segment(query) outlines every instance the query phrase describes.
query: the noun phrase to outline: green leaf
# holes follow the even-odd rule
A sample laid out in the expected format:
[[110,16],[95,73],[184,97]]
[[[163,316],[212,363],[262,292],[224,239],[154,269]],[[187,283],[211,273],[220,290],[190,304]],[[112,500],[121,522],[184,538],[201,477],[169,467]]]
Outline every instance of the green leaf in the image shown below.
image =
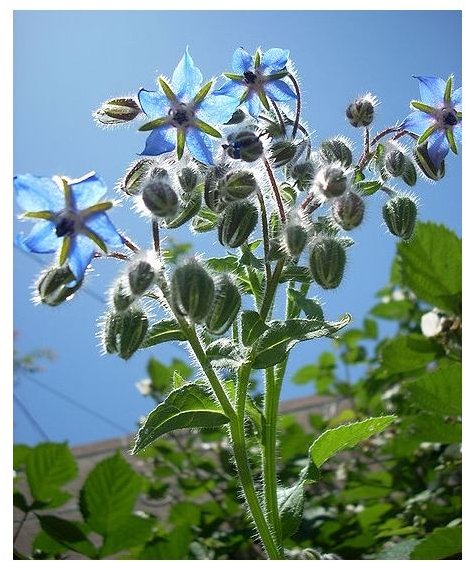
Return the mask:
[[17,471],[23,467],[26,463],[27,458],[33,448],[23,444],[14,444],[13,451],[13,469]]
[[374,194],[378,191],[383,187],[383,183],[376,181],[360,181],[355,185],[355,189],[363,196],[369,196]]
[[209,81],[203,86],[200,89],[196,94],[194,98],[192,103],[197,104],[198,104],[204,100],[212,87],[213,81]]
[[135,445],[132,452],[134,454],[145,448],[163,434],[177,429],[207,427],[216,427],[227,423],[228,419],[221,407],[212,397],[208,388],[194,383],[189,383],[171,392],[164,401],[157,406],[149,415],[138,433]]
[[77,465],[71,452],[66,444],[50,443],[41,443],[31,450],[26,460],[26,473],[27,479],[31,493],[36,501],[47,504],[57,498],[61,498],[57,501],[61,503],[69,497],[60,490],[60,487],[76,477],[78,472]]
[[195,232],[199,232],[203,233],[212,230],[217,226],[218,222],[218,215],[206,207],[202,207],[192,222],[192,228]]
[[448,559],[460,553],[462,549],[462,531],[461,527],[445,527],[438,528],[417,544],[411,553],[411,560],[433,560]]
[[304,506],[304,483],[299,482],[297,485],[285,488],[279,487],[277,491],[278,506],[281,523],[283,537],[286,538],[294,534],[297,530],[300,524],[302,518]]
[[310,271],[308,267],[295,265],[294,263],[289,265],[285,266],[281,274],[279,282],[282,283],[292,280],[293,281],[305,283],[309,283],[313,281]]
[[111,554],[115,553],[145,544],[151,537],[153,533],[154,523],[154,519],[133,515],[125,519],[121,527],[115,530],[106,536],[101,550],[99,558],[107,557]]
[[387,371],[391,373],[400,373],[412,371],[425,366],[444,353],[443,348],[432,340],[418,334],[412,334],[410,335],[401,335],[389,340],[386,345],[382,348],[382,367]]
[[147,372],[149,375],[153,389],[162,393],[166,391],[170,387],[172,380],[173,370],[168,367],[154,358],[150,358],[146,367]]
[[268,328],[267,324],[262,320],[259,314],[255,311],[249,310],[242,311],[241,320],[241,336],[243,345],[248,346],[253,345],[257,338],[263,335]]
[[277,321],[270,323],[270,327],[258,339],[254,345],[253,360],[253,368],[264,368],[272,366],[284,360],[287,354],[296,343],[306,340],[329,336],[346,326],[351,319],[350,315],[346,314],[338,322],[324,322],[316,320],[293,319],[284,321]]
[[142,132],[149,131],[150,131],[163,125],[167,122],[167,117],[164,116],[147,122],[137,129]]
[[405,434],[421,443],[422,442],[452,444],[461,442],[462,426],[461,422],[446,420],[444,416],[440,416],[424,413],[419,415],[409,416],[404,416],[402,419],[401,428]]
[[198,118],[195,118],[195,125],[198,129],[207,134],[213,137],[217,138],[221,138],[222,134],[216,129],[207,123],[203,121]]
[[449,362],[444,364],[434,371],[426,374],[413,381],[406,382],[404,386],[408,393],[408,399],[412,405],[427,412],[431,412],[447,416],[460,416],[462,411],[461,372],[461,366],[459,363]]
[[228,272],[229,273],[234,273],[238,268],[238,259],[234,256],[229,255],[219,258],[210,258],[206,260],[208,268],[218,273]]
[[322,308],[318,301],[314,299],[309,299],[305,297],[302,293],[294,289],[290,288],[288,290],[288,294],[291,298],[293,303],[298,307],[301,312],[302,310],[308,319],[315,319],[320,321],[324,321],[324,316]]
[[[67,547],[55,540],[50,537],[45,531],[41,530],[34,538],[32,545],[32,549],[35,551],[40,551],[49,555],[54,555],[56,559],[61,559],[55,555],[61,554],[67,551]],[[46,559],[44,555],[43,559]],[[24,559],[28,559],[26,556]]]
[[140,347],[145,348],[169,341],[185,341],[186,337],[180,327],[176,320],[162,320],[154,324],[149,328],[143,341]]
[[84,555],[91,559],[95,559],[97,552],[95,548],[81,528],[79,523],[48,515],[37,515],[42,529],[50,538],[69,549]]
[[376,321],[372,319],[368,318],[365,318],[363,323],[364,333],[365,338],[369,339],[373,339],[376,340],[378,336],[378,325]]
[[243,359],[240,347],[229,338],[219,338],[207,346],[205,350],[207,356],[211,362],[218,363],[223,366],[232,366],[234,367],[239,365]]
[[123,533],[123,527],[133,511],[135,502],[141,490],[142,483],[141,478],[122,457],[118,451],[114,456],[105,459],[96,465],[87,477],[81,492],[80,508],[84,519],[92,530],[106,537],[119,530]]
[[392,320],[396,320],[405,318],[409,314],[413,307],[413,305],[410,301],[406,300],[401,300],[397,301],[392,301],[384,303],[380,303],[374,306],[370,311],[371,314],[380,318]]
[[185,560],[190,559],[189,553],[189,549],[192,539],[192,535],[190,526],[180,526],[176,526],[176,532],[171,532],[165,536],[158,536],[146,546],[139,554],[140,560]]
[[386,416],[376,417],[330,429],[321,434],[312,444],[309,450],[310,458],[317,468],[323,465],[326,461],[344,449],[352,448],[359,443],[380,432],[396,420],[396,416],[390,415]]
[[377,554],[377,560],[410,560],[410,555],[414,548],[420,541],[417,539],[406,539],[406,540],[393,544],[394,543],[389,543],[390,546],[385,547],[381,552]]
[[182,204],[181,209],[174,218],[170,220],[165,222],[165,228],[171,229],[180,227],[181,226],[197,215],[197,214],[201,208],[202,200],[202,190],[197,188],[188,196],[188,200]]
[[18,491],[14,491],[13,494],[13,505],[17,508],[24,512],[30,511],[29,510],[29,506],[27,501],[25,497],[22,493]]

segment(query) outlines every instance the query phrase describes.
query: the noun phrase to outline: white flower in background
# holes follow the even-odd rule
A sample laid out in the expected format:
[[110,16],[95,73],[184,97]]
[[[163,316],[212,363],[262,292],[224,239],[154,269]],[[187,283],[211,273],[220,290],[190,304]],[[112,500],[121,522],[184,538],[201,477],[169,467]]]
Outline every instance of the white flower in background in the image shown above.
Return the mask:
[[145,378],[135,383],[135,385],[138,391],[144,396],[146,396],[150,394],[151,390],[151,381],[149,378]]
[[438,309],[433,309],[433,310],[425,314],[421,317],[421,328],[422,332],[425,337],[430,338],[437,336],[441,333],[444,319],[443,320],[443,315],[440,315]]

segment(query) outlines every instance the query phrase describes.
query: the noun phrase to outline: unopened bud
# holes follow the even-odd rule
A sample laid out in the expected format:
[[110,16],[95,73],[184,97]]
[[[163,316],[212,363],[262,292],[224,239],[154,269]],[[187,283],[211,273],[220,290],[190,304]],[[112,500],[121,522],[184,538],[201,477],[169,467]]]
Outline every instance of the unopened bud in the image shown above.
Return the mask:
[[227,125],[233,125],[241,123],[246,117],[246,116],[245,112],[240,109],[236,109],[230,119],[224,124]]
[[141,110],[137,102],[132,98],[116,98],[105,101],[100,108],[95,111],[94,116],[99,123],[103,125],[116,125],[128,122],[136,118],[140,114]]
[[220,220],[218,227],[218,237],[221,244],[233,248],[240,247],[254,230],[258,221],[258,211],[256,207],[252,202],[244,200],[231,203],[227,205]]
[[198,182],[198,175],[193,169],[188,167],[184,167],[178,175],[178,179],[181,187],[184,192],[189,193],[193,191],[196,186]]
[[346,169],[342,167],[339,163],[332,163],[322,168],[315,177],[314,184],[317,189],[327,198],[339,197],[344,193],[347,187],[347,176]]
[[412,235],[415,227],[417,214],[417,206],[415,201],[410,197],[406,195],[397,195],[386,202],[383,207],[383,218],[389,230],[392,234],[405,240],[408,240]]
[[387,171],[390,175],[394,177],[398,177],[402,175],[405,169],[406,160],[405,156],[402,151],[397,149],[393,149],[385,153],[384,164]]
[[358,98],[347,107],[346,112],[346,116],[353,127],[367,127],[372,123],[374,116],[374,111],[376,103],[376,98],[370,94],[366,94],[365,96]]
[[227,175],[221,183],[221,194],[224,200],[230,202],[245,199],[257,190],[257,183],[253,174],[248,171],[239,171],[227,174]]
[[206,319],[205,324],[209,332],[216,335],[220,335],[226,332],[236,318],[241,305],[241,296],[237,288],[227,275],[222,275],[215,281],[215,291],[214,300]]
[[189,317],[193,322],[202,323],[209,312],[211,307],[214,295],[214,282],[211,276],[199,262],[193,259],[184,265],[177,268],[173,275],[171,283],[171,297],[173,308],[180,313]]
[[225,204],[221,197],[219,183],[221,179],[223,179],[226,174],[226,168],[223,166],[212,166],[207,171],[204,182],[204,199],[208,208],[215,212],[220,212],[224,208]]
[[285,248],[282,242],[281,238],[271,238],[269,244],[269,250],[265,258],[269,261],[275,261],[279,259],[283,259],[287,257],[287,253]]
[[116,311],[111,311],[107,313],[104,329],[104,345],[107,352],[111,354],[115,353],[125,360],[129,359],[139,348],[146,334],[148,327],[148,318],[144,311],[134,307],[132,307],[127,310],[122,312]]
[[142,198],[145,205],[150,212],[155,216],[161,218],[169,217],[175,215],[178,208],[178,198],[176,193],[170,186],[168,182],[162,179],[156,179],[148,182],[143,189]]
[[138,260],[135,264],[131,265],[128,274],[128,280],[131,291],[135,296],[141,296],[152,287],[156,279],[156,273],[152,264],[145,260]]
[[416,169],[412,161],[408,157],[405,160],[405,166],[402,175],[403,180],[407,185],[411,187],[415,185],[417,180],[417,174]]
[[293,165],[291,172],[291,177],[295,180],[295,184],[297,188],[301,191],[303,191],[310,187],[314,178],[315,174],[315,166],[310,160]]
[[415,148],[415,159],[419,167],[423,173],[426,177],[432,180],[437,181],[443,178],[445,174],[445,162],[443,159],[438,167],[434,165],[429,155],[427,148],[427,141]]
[[120,278],[116,283],[112,290],[112,297],[113,305],[117,311],[121,312],[126,310],[132,305],[135,300],[135,298],[130,289],[126,280],[127,279]]
[[291,162],[295,156],[297,151],[297,145],[291,141],[287,140],[278,140],[273,142],[270,149],[271,157],[272,162],[275,167],[280,167],[285,165]]
[[325,141],[321,144],[320,151],[320,155],[323,161],[327,163],[340,162],[345,167],[351,166],[352,162],[352,152],[348,140],[343,137],[336,137]]
[[243,130],[228,137],[229,145],[224,145],[227,155],[234,159],[240,159],[246,162],[252,162],[258,159],[263,153],[263,145],[259,138],[253,131]]
[[126,194],[131,196],[139,194],[146,183],[148,176],[153,165],[153,160],[145,157],[144,159],[138,160],[129,170],[121,182],[121,188]]
[[308,240],[308,233],[304,223],[303,225],[302,217],[294,216],[289,220],[285,226],[283,234],[285,246],[289,254],[293,257],[299,256],[305,247]]
[[56,306],[72,298],[83,282],[81,281],[69,287],[67,284],[73,282],[75,279],[69,268],[66,265],[65,267],[55,268],[45,271],[38,280],[37,287],[38,296],[41,302],[50,306]]
[[340,285],[343,275],[346,262],[346,251],[344,246],[337,238],[329,237],[323,237],[314,241],[311,247],[310,258],[310,270],[315,282],[325,289],[333,289]]
[[361,197],[354,192],[350,191],[340,197],[333,200],[331,209],[334,220],[343,230],[351,230],[360,225],[363,219],[365,205]]

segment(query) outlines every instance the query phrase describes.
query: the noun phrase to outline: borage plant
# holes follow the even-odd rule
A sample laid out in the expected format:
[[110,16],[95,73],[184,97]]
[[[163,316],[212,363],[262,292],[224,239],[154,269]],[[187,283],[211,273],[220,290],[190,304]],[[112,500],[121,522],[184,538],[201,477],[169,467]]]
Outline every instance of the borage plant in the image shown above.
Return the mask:
[[[318,300],[307,296],[313,282],[325,289],[334,289],[342,282],[348,248],[354,243],[345,234],[362,224],[366,197],[383,194],[382,216],[391,234],[408,241],[415,231],[417,204],[415,196],[396,186],[396,180],[413,187],[420,172],[428,180],[438,180],[446,173],[444,160],[449,149],[456,153],[461,129],[461,90],[452,90],[452,78],[419,77],[422,101],[412,101],[413,112],[403,121],[373,134],[371,127],[378,101],[369,93],[350,103],[345,113],[351,126],[362,129],[362,150],[357,159],[351,142],[343,136],[329,138],[314,148],[309,130],[301,115],[302,100],[298,80],[287,50],[274,48],[251,55],[241,48],[233,52],[232,73],[225,73],[223,86],[204,81],[187,50],[170,79],[159,77],[155,91],[140,89],[138,96],[109,99],[93,115],[101,126],[116,126],[144,117],[140,130],[149,132],[141,157],[130,166],[118,187],[151,222],[152,248],[142,249],[115,230],[106,213],[113,203],[101,201],[106,187],[93,173],[79,180],[19,175],[14,182],[19,203],[25,210],[24,218],[39,221],[29,235],[17,241],[25,251],[58,254],[57,263],[41,274],[37,284],[37,299],[53,306],[70,299],[82,284],[86,269],[93,258],[108,256],[127,263],[111,288],[109,309],[103,320],[102,341],[105,351],[127,359],[138,350],[169,341],[185,342],[198,367],[198,378],[189,382],[176,373],[170,394],[147,416],[137,435],[133,453],[138,453],[164,434],[178,429],[227,426],[241,489],[255,529],[269,559],[290,558],[283,541],[296,530],[303,513],[305,486],[318,480],[320,467],[338,452],[374,435],[395,421],[394,415],[371,418],[328,430],[310,445],[308,460],[294,486],[283,488],[277,480],[277,423],[280,394],[290,350],[300,341],[334,336],[351,321],[348,313],[336,321],[327,321]],[[189,223],[193,233],[216,231],[227,255],[205,259],[195,256],[178,265],[168,258],[160,233]],[[247,393],[253,371],[264,372],[264,402],[258,406]],[[261,451],[261,482],[253,480],[251,449]],[[284,319],[273,317],[280,287],[285,287]],[[321,554],[309,548],[299,558],[319,558]],[[159,307],[153,318],[151,303]],[[262,235],[252,239],[257,228]]]

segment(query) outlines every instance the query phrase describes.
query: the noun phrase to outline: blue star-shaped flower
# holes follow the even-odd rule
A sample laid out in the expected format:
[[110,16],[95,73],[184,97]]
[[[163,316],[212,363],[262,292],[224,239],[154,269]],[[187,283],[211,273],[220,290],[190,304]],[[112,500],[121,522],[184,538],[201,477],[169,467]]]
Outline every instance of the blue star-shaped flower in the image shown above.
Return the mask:
[[446,156],[450,148],[457,155],[457,144],[461,142],[462,130],[462,98],[461,87],[453,91],[453,81],[451,75],[446,81],[440,78],[425,76],[414,76],[419,80],[421,101],[411,101],[411,107],[416,109],[406,117],[401,126],[406,131],[419,135],[418,144],[428,141],[427,149],[430,158],[434,165],[438,168]]
[[97,248],[106,253],[108,247],[120,247],[124,241],[107,216],[106,211],[112,207],[112,201],[100,202],[107,190],[103,181],[92,172],[81,178],[73,180],[56,176],[52,178],[35,176],[30,174],[14,176],[14,186],[18,203],[25,212],[22,217],[39,220],[28,235],[17,235],[16,242],[20,248],[33,253],[53,253],[59,250],[59,266],[67,263],[77,283],[81,280]]
[[213,93],[218,96],[228,96],[237,100],[237,105],[245,103],[250,115],[258,117],[262,104],[268,111],[270,108],[268,98],[277,102],[288,102],[296,99],[297,95],[283,79],[289,74],[286,68],[289,61],[289,51],[277,48],[272,48],[263,53],[257,50],[254,58],[241,47],[234,51],[232,62],[233,73],[223,73],[230,80],[220,88]]
[[195,65],[187,49],[174,71],[170,84],[162,77],[158,78],[158,87],[157,91],[140,90],[138,95],[140,106],[150,121],[141,127],[142,131],[152,131],[146,141],[146,145],[142,155],[155,156],[174,150],[176,145],[179,160],[184,153],[185,144],[194,157],[205,164],[213,164],[213,145],[211,137],[221,138],[221,133],[208,123],[222,124],[230,118],[235,108],[234,101],[229,98],[219,98],[208,94],[214,82],[210,81],[201,87],[203,79],[201,72]]

